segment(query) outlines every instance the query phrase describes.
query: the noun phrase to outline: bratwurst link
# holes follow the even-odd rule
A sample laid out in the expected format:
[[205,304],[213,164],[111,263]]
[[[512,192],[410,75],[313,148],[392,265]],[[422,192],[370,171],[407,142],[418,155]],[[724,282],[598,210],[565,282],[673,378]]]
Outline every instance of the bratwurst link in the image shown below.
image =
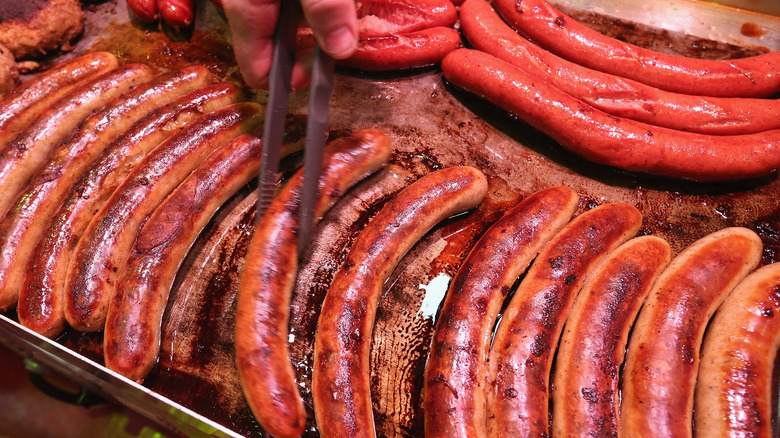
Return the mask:
[[425,424],[425,437],[486,437],[486,392],[488,388],[488,358],[493,328],[504,300],[511,291],[513,284],[547,242],[568,223],[579,203],[579,197],[572,189],[560,186],[540,191],[528,197],[509,211],[488,230],[471,251],[453,279],[440,311],[440,317],[435,328],[424,376]]
[[360,234],[352,247],[345,263],[332,282],[322,307],[315,337],[315,349],[312,388],[316,421],[323,437],[342,437],[375,436],[370,390],[369,361],[370,345],[377,304],[387,278],[406,252],[437,223],[452,215],[475,207],[480,204],[487,191],[487,178],[477,169],[466,166],[446,168],[426,175],[402,191],[385,205]]
[[[274,436],[282,438],[300,436],[306,424],[306,414],[295,380],[294,370],[289,357],[288,328],[290,300],[298,268],[297,245],[298,214],[304,172],[300,170],[285,186],[260,219],[247,251],[247,261],[241,278],[236,319],[236,360],[243,391],[253,413],[265,431]],[[317,220],[350,187],[387,163],[390,155],[390,138],[377,130],[361,130],[327,144],[324,152],[323,169],[319,184],[319,196],[314,215]]]
[[65,324],[64,307],[66,273],[71,256],[79,239],[91,220],[108,200],[113,192],[144,156],[170,136],[184,128],[202,115],[237,102],[243,95],[234,84],[219,83],[192,92],[161,108],[152,112],[140,120],[108,146],[101,157],[82,176],[59,207],[48,224],[25,269],[17,311],[20,323],[44,336],[52,337],[60,333]]

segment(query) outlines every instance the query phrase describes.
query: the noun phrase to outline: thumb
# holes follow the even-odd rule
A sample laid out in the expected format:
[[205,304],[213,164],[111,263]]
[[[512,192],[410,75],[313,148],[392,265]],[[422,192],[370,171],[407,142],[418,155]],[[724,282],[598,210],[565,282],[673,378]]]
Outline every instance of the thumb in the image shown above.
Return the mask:
[[343,59],[349,57],[355,50],[357,46],[358,30],[357,14],[354,0],[301,0],[302,7],[307,21],[311,27],[320,47],[331,56],[337,59]]

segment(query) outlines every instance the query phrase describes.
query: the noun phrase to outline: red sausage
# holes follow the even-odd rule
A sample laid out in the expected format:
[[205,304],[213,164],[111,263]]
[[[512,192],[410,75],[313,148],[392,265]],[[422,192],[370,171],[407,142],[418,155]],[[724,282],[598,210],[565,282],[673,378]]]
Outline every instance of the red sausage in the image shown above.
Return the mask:
[[170,26],[179,29],[188,27],[192,23],[194,14],[193,9],[192,0],[158,0],[158,6],[160,15],[164,22]]
[[575,218],[546,245],[529,269],[504,312],[495,334],[489,358],[490,378],[493,386],[488,393],[488,435],[501,437],[549,435],[548,418],[549,381],[554,356],[564,324],[574,301],[587,276],[610,252],[633,236],[638,230],[642,221],[641,213],[631,205],[613,202],[588,211]]
[[[300,436],[306,423],[306,413],[295,380],[295,374],[289,357],[288,336],[289,306],[298,266],[296,253],[297,247],[298,210],[303,172],[299,171],[285,186],[266,211],[258,224],[247,251],[247,260],[240,283],[236,319],[236,353],[238,370],[244,393],[255,416],[265,431],[273,436],[281,438]],[[324,166],[319,185],[320,196],[314,215],[318,218],[351,186],[386,163],[390,155],[390,138],[377,130],[361,130],[329,143],[325,150]]]
[[527,267],[540,250],[571,218],[580,200],[573,190],[563,186],[547,189],[529,196],[499,219],[480,239],[461,266],[453,280],[439,313],[440,317],[435,327],[424,378],[425,437],[486,437],[486,395],[488,376],[487,362],[493,328],[504,300],[518,277]]
[[591,105],[609,114],[673,129],[717,135],[753,133],[780,128],[780,100],[771,99],[695,96],[670,92],[617,76],[593,70],[565,60],[535,45],[519,35],[505,23],[485,0],[467,0],[460,9],[460,20],[462,31],[473,47],[506,61],[534,76]]
[[762,97],[772,95],[780,91],[780,51],[741,59],[719,60],[703,60],[659,53],[638,47],[601,34],[577,22],[556,9],[544,0],[495,0],[493,4],[506,21],[521,33],[556,54],[570,61],[601,71],[632,79],[660,88],[680,93],[708,96],[739,97]]
[[369,352],[377,304],[385,282],[392,271],[409,249],[438,222],[452,215],[478,206],[487,192],[487,178],[477,169],[464,166],[447,168],[429,174],[413,183],[389,201],[361,232],[353,244],[345,263],[336,275],[327,293],[320,313],[316,335],[312,388],[317,425],[323,437],[375,437],[370,388]]
[[588,160],[626,170],[658,175],[705,181],[725,181],[763,176],[780,167],[780,129],[745,135],[716,136],[672,130],[609,115],[497,58],[475,50],[459,49],[449,54],[441,64],[445,77],[456,85],[484,98],[519,117],[533,127],[550,136],[566,149]]
[[448,0],[362,0],[357,3],[357,12],[359,19],[359,36],[362,38],[374,36],[407,33],[434,27],[452,27],[457,20],[458,15],[455,6]]
[[455,29],[448,27],[435,27],[409,33],[360,38],[356,52],[349,58],[338,61],[339,65],[367,71],[385,71],[411,69],[433,65],[438,63],[450,52],[461,45],[460,34]]
[[128,7],[130,8],[133,13],[140,21],[148,23],[155,22],[158,17],[158,0],[127,0]]

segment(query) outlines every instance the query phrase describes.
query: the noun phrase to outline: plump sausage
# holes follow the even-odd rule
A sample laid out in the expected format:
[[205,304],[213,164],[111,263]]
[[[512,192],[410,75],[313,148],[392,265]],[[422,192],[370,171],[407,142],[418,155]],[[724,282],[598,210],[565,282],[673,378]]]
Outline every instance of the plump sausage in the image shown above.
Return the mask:
[[441,309],[433,335],[424,377],[425,437],[486,437],[486,395],[488,375],[488,357],[494,325],[506,297],[510,293],[514,283],[549,239],[568,223],[579,203],[578,195],[569,188],[560,186],[543,190],[528,197],[509,211],[486,232],[473,248],[453,279]]
[[375,436],[370,390],[369,362],[370,344],[377,303],[385,281],[406,252],[438,222],[456,213],[473,208],[481,202],[487,191],[487,180],[479,170],[466,166],[446,168],[429,174],[407,187],[385,205],[360,234],[353,244],[344,264],[336,275],[323,303],[316,332],[312,388],[316,421],[323,437]]
[[[338,65],[365,71],[384,71],[401,70],[425,67],[437,64],[450,52],[461,45],[460,34],[454,29],[450,27],[433,27],[411,32],[396,34],[369,36],[360,36],[357,49],[353,55],[346,59],[336,61]],[[299,50],[314,48],[315,42],[313,35],[309,32],[299,32],[297,46]]]
[[158,0],[158,8],[160,16],[167,25],[179,29],[189,27],[193,21],[194,15],[192,0]]
[[191,66],[175,72],[164,74],[148,82],[138,86],[107,104],[88,117],[72,132],[62,142],[53,152],[41,169],[37,171],[28,185],[19,195],[7,215],[0,223],[0,308],[10,306],[18,300],[24,270],[31,253],[41,237],[48,222],[77,179],[108,145],[150,111],[169,103],[185,93],[207,85],[211,80],[211,75],[204,66]]
[[456,23],[458,16],[455,6],[448,0],[362,0],[356,4],[359,21],[359,36],[364,37],[408,33],[434,27],[451,27]]
[[108,305],[115,292],[117,279],[123,268],[142,220],[214,149],[255,128],[261,123],[261,107],[253,103],[239,103],[215,111],[203,116],[150,152],[128,176],[86,228],[74,251],[66,276],[66,299],[65,314],[67,322],[78,331],[95,331],[103,329]]
[[670,261],[671,250],[666,240],[653,236],[642,236],[630,240],[616,249],[589,275],[568,316],[558,350],[555,365],[553,397],[552,435],[564,437],[590,436],[615,437],[619,435],[618,425],[619,411],[619,373],[624,359],[627,340],[636,316],[657,277]]
[[8,95],[0,101],[0,149],[17,135],[30,121],[39,116],[58,99],[78,85],[94,78],[118,66],[118,60],[113,54],[106,52],[91,52],[56,65],[43,72],[38,74],[15,89]]
[[667,129],[609,115],[526,73],[522,70],[491,55],[473,50],[459,49],[450,53],[442,62],[442,68],[448,80],[512,113],[555,140],[566,149],[588,160],[626,170],[665,176],[705,181],[723,181],[763,176],[780,167],[780,130],[741,135],[707,135]]
[[[34,174],[45,162],[50,153],[59,145],[61,141],[95,110],[103,106],[135,86],[150,80],[153,76],[150,68],[141,64],[129,64],[106,73],[93,80],[74,89],[60,99],[41,117],[35,120],[0,152],[0,217],[4,217],[13,204],[16,197]],[[7,309],[11,303],[5,301],[0,304],[0,308]]]
[[761,258],[762,246],[760,238],[753,232],[744,228],[727,228],[711,234],[695,242],[680,253],[663,272],[649,294],[636,322],[629,342],[623,379],[620,427],[626,437],[683,437],[692,435],[692,414],[694,399],[694,389],[699,365],[701,342],[707,323],[715,310],[738,283],[757,266]]
[[588,211],[575,218],[546,245],[529,269],[503,314],[495,334],[489,358],[491,389],[488,393],[488,436],[536,436],[549,435],[548,419],[549,379],[554,355],[567,315],[587,275],[614,249],[635,235],[642,223],[642,216],[635,207],[621,203],[611,203]]
[[[142,381],[156,363],[160,347],[162,318],[177,271],[192,245],[218,208],[252,179],[256,178],[260,165],[262,140],[251,134],[244,134],[214,152],[205,160],[157,207],[145,222],[138,234],[122,275],[118,279],[117,291],[109,304],[104,335],[104,363],[108,368],[136,381]],[[283,157],[295,151],[291,146],[281,150]]]
[[[236,357],[242,387],[254,415],[265,431],[276,437],[298,437],[303,431],[306,420],[306,413],[296,384],[294,371],[289,357],[288,338],[289,305],[298,265],[297,248],[298,209],[304,173],[300,170],[285,186],[266,211],[257,226],[247,251],[247,259],[239,288],[236,321]],[[319,185],[320,196],[315,209],[315,217],[320,217],[343,192],[370,173],[377,170],[388,161],[390,154],[390,138],[383,133],[375,130],[361,130],[329,143],[325,150],[324,166]]]
[[665,54],[641,48],[598,33],[562,13],[544,0],[495,0],[494,5],[504,19],[518,31],[559,56],[584,66],[631,79],[674,92],[706,96],[741,97],[762,97],[772,95],[780,91],[780,52],[772,52],[747,58],[723,60],[703,60]]
[[87,225],[129,173],[147,153],[174,133],[179,131],[204,114],[237,102],[243,95],[234,84],[219,83],[194,91],[159,109],[152,112],[139,121],[107,147],[102,157],[91,166],[74,186],[53,216],[31,256],[25,269],[17,311],[21,324],[47,337],[53,337],[61,331],[64,325],[64,300],[65,278],[72,252]]
[[473,47],[502,59],[573,96],[609,114],[668,128],[716,135],[753,133],[780,128],[780,101],[773,99],[706,97],[669,92],[628,79],[584,67],[565,60],[535,45],[519,35],[505,23],[485,0],[469,0],[464,3],[460,11],[461,29]]
[[143,22],[150,23],[155,22],[158,17],[158,0],[127,0],[127,4],[129,8],[138,20]]
[[773,367],[780,341],[780,262],[756,270],[739,283],[718,309],[705,334],[695,394],[695,435],[704,437],[772,436],[773,411],[776,401],[773,397]]

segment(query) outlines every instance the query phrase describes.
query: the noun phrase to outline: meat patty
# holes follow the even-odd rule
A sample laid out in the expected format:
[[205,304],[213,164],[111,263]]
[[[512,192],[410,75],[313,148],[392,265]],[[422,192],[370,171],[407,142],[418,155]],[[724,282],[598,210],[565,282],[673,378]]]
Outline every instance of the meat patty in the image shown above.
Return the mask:
[[0,98],[11,92],[19,83],[19,70],[11,51],[1,44],[0,45]]
[[14,0],[12,1],[0,1],[0,43],[8,48],[17,60],[37,57],[60,49],[68,51],[71,47],[70,43],[82,33],[84,17],[79,0]]

